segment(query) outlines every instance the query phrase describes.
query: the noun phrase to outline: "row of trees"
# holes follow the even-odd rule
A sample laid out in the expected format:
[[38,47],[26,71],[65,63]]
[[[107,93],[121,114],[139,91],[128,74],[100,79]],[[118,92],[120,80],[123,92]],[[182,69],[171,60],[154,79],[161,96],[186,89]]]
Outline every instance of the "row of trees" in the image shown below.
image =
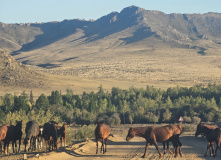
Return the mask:
[[93,92],[89,93],[84,92],[80,95],[74,94],[72,90],[67,89],[67,93],[63,94],[59,91],[52,91],[50,96],[42,94],[34,101],[32,92],[29,94],[23,92],[20,96],[9,94],[0,97],[0,121],[5,122],[8,114],[17,113],[22,110],[28,115],[31,112],[39,113],[39,111],[44,112],[46,117],[48,112],[51,112],[51,118],[55,117],[59,117],[61,121],[65,121],[69,123],[86,124],[92,124],[98,121],[104,121],[110,124],[131,123],[172,123],[177,122],[180,116],[184,116],[184,121],[189,123],[194,122],[198,123],[201,120],[206,122],[209,121],[221,121],[221,85],[209,84],[206,86],[200,85],[196,85],[190,88],[177,86],[178,87],[169,88],[165,90],[158,89],[148,85],[146,88],[136,88],[132,87],[127,90],[120,89],[120,88],[113,87],[110,93],[104,91],[104,90],[101,84],[97,93]]

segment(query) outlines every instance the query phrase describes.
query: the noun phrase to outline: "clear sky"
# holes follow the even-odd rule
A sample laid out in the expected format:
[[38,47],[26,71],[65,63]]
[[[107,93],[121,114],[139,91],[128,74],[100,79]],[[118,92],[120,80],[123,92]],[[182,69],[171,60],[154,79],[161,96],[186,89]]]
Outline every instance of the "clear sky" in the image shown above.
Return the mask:
[[65,19],[74,19],[78,18],[87,20],[91,19],[95,20],[114,11],[120,12],[124,8],[134,5],[147,10],[158,10],[168,14],[171,13],[199,13],[216,12],[221,13],[221,0],[0,0],[0,22],[7,23],[27,23],[57,21],[61,21]]

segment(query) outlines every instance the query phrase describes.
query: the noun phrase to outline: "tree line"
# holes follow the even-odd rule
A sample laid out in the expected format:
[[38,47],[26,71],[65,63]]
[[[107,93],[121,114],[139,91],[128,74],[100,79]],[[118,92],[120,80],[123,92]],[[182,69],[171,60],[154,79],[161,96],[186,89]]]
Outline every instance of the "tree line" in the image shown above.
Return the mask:
[[93,91],[89,93],[83,92],[83,95],[74,94],[73,90],[67,89],[66,93],[62,94],[61,91],[52,91],[49,96],[42,94],[34,101],[32,90],[28,95],[25,91],[20,95],[5,94],[4,96],[0,96],[0,122],[3,123],[9,122],[12,117],[21,117],[20,113],[28,119],[33,119],[33,115],[44,123],[42,119],[54,119],[67,122],[68,123],[74,123],[84,125],[94,124],[99,121],[103,121],[111,125],[139,123],[173,123],[177,122],[180,116],[183,116],[185,123],[199,123],[200,121],[209,122],[221,121],[221,85],[209,84],[207,86],[201,85],[197,85],[190,87],[183,87],[177,86],[168,88],[166,91],[152,86],[146,86],[146,88],[138,88],[132,87],[128,89],[122,89],[115,87],[112,88],[110,92],[106,92],[101,84],[96,93]]

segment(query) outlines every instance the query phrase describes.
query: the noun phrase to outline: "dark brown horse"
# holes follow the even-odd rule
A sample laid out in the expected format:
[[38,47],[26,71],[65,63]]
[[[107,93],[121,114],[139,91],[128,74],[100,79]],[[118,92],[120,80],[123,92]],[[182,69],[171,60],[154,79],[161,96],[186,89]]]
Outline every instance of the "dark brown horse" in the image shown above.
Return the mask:
[[219,149],[220,142],[219,144],[220,128],[216,125],[210,125],[202,123],[201,123],[197,125],[197,129],[195,134],[196,138],[199,134],[205,135],[208,142],[207,146],[207,150],[206,151],[205,156],[207,156],[208,149],[210,149],[210,155],[213,156],[211,155],[215,156],[214,148],[213,144],[216,142],[218,144],[216,150],[216,152],[218,147]]
[[[109,137],[110,129],[108,125],[103,123],[101,124],[97,124],[97,126],[95,130],[95,136],[97,149],[96,147],[96,155],[98,152],[98,140],[100,139],[102,143],[101,149],[101,153],[103,149],[103,155],[107,150],[107,142]],[[105,141],[105,150],[104,147],[104,139]]]
[[[8,130],[8,126],[10,125],[3,125],[5,126],[1,126],[0,129],[0,152],[2,152],[2,148],[1,141],[5,139],[6,137],[7,132]],[[6,151],[5,152],[6,154]]]
[[[142,157],[144,158],[146,155],[149,144],[154,144],[158,152],[160,157],[162,157],[162,155],[158,147],[157,142],[163,142],[170,141],[170,137],[171,139],[175,134],[173,133],[175,133],[177,129],[178,128],[173,126],[175,125],[166,125],[168,126],[156,127],[152,126],[148,127],[137,127],[133,128],[131,127],[128,132],[128,134],[126,138],[127,141],[131,140],[135,135],[137,136],[144,137],[142,138],[146,139],[146,145],[144,154]],[[177,138],[179,138],[178,136]],[[175,139],[174,140],[175,142]]]
[[43,129],[43,136],[45,140],[46,146],[46,152],[47,150],[47,145],[49,145],[49,151],[50,151],[52,147],[52,151],[55,147],[55,149],[58,149],[57,138],[57,129],[55,124],[53,123],[48,122],[44,124]]
[[[176,154],[175,155],[176,158],[178,155],[178,150],[179,148],[179,153],[182,158],[182,154],[181,149],[182,144],[179,139],[180,134],[183,132],[183,127],[180,125],[172,125],[170,126],[174,127],[174,132],[173,136],[169,139],[167,141],[163,142],[164,154],[165,155],[166,153],[165,144],[167,144],[167,148],[172,155]],[[169,142],[172,142],[174,148],[174,152],[172,152],[169,148]]]
[[[16,121],[16,125],[15,126],[13,125],[8,126],[7,125],[8,129],[6,136],[4,140],[4,149],[6,152],[7,155],[8,151],[9,143],[12,142],[12,145],[13,153],[18,152],[20,152],[20,148],[22,136],[22,120],[20,121]],[[15,141],[19,140],[19,146],[17,151],[17,142]],[[14,148],[15,146],[15,150]]]

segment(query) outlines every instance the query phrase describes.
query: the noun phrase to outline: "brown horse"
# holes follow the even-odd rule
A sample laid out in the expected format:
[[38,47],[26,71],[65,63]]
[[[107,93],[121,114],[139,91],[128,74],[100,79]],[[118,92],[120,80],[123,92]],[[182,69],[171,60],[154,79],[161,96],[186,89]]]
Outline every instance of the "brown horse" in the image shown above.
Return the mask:
[[197,125],[197,129],[195,134],[196,138],[199,134],[201,134],[205,135],[208,142],[207,148],[206,152],[204,156],[207,156],[208,149],[210,149],[210,154],[212,157],[212,153],[214,157],[215,155],[213,143],[214,145],[215,141],[218,145],[216,149],[216,151],[218,147],[219,149],[219,136],[220,136],[219,134],[220,130],[218,126],[216,125],[210,125],[202,123],[201,123]]
[[[5,126],[1,126],[0,129],[0,152],[2,152],[2,148],[1,141],[5,139],[6,137],[7,132],[8,130],[8,126],[10,125],[3,125]],[[5,152],[6,154],[6,151]]]
[[[167,148],[172,155],[176,154],[175,155],[176,158],[178,155],[178,150],[179,148],[179,153],[182,158],[182,154],[181,149],[182,144],[179,139],[180,134],[183,132],[183,127],[180,125],[172,125],[170,126],[174,127],[174,132],[173,136],[169,139],[167,141],[163,142],[164,154],[164,155],[166,154],[165,143],[167,144]],[[174,148],[174,152],[172,152],[169,148],[169,142],[172,142]]]
[[56,126],[58,133],[58,137],[60,137],[60,142],[62,148],[62,141],[64,144],[64,148],[66,145],[66,134],[67,124],[65,121],[62,126]]
[[[146,139],[146,145],[144,154],[142,157],[144,158],[146,155],[149,144],[154,144],[158,152],[160,157],[162,157],[162,155],[158,147],[157,142],[164,142],[168,141],[174,136],[177,129],[178,128],[173,126],[175,125],[166,125],[168,126],[156,127],[152,126],[148,127],[137,127],[133,128],[131,127],[128,132],[128,134],[126,138],[127,141],[131,140],[135,135],[137,136],[144,137],[142,138]],[[176,139],[175,137],[174,142]],[[178,136],[177,138],[179,138]]]
[[[102,143],[101,149],[101,153],[103,149],[103,155],[107,150],[107,142],[109,137],[110,129],[108,125],[103,123],[101,124],[97,124],[97,126],[95,130],[95,136],[97,149],[96,147],[96,155],[98,152],[98,140],[100,139]],[[104,139],[105,141],[105,150],[104,147]]]

